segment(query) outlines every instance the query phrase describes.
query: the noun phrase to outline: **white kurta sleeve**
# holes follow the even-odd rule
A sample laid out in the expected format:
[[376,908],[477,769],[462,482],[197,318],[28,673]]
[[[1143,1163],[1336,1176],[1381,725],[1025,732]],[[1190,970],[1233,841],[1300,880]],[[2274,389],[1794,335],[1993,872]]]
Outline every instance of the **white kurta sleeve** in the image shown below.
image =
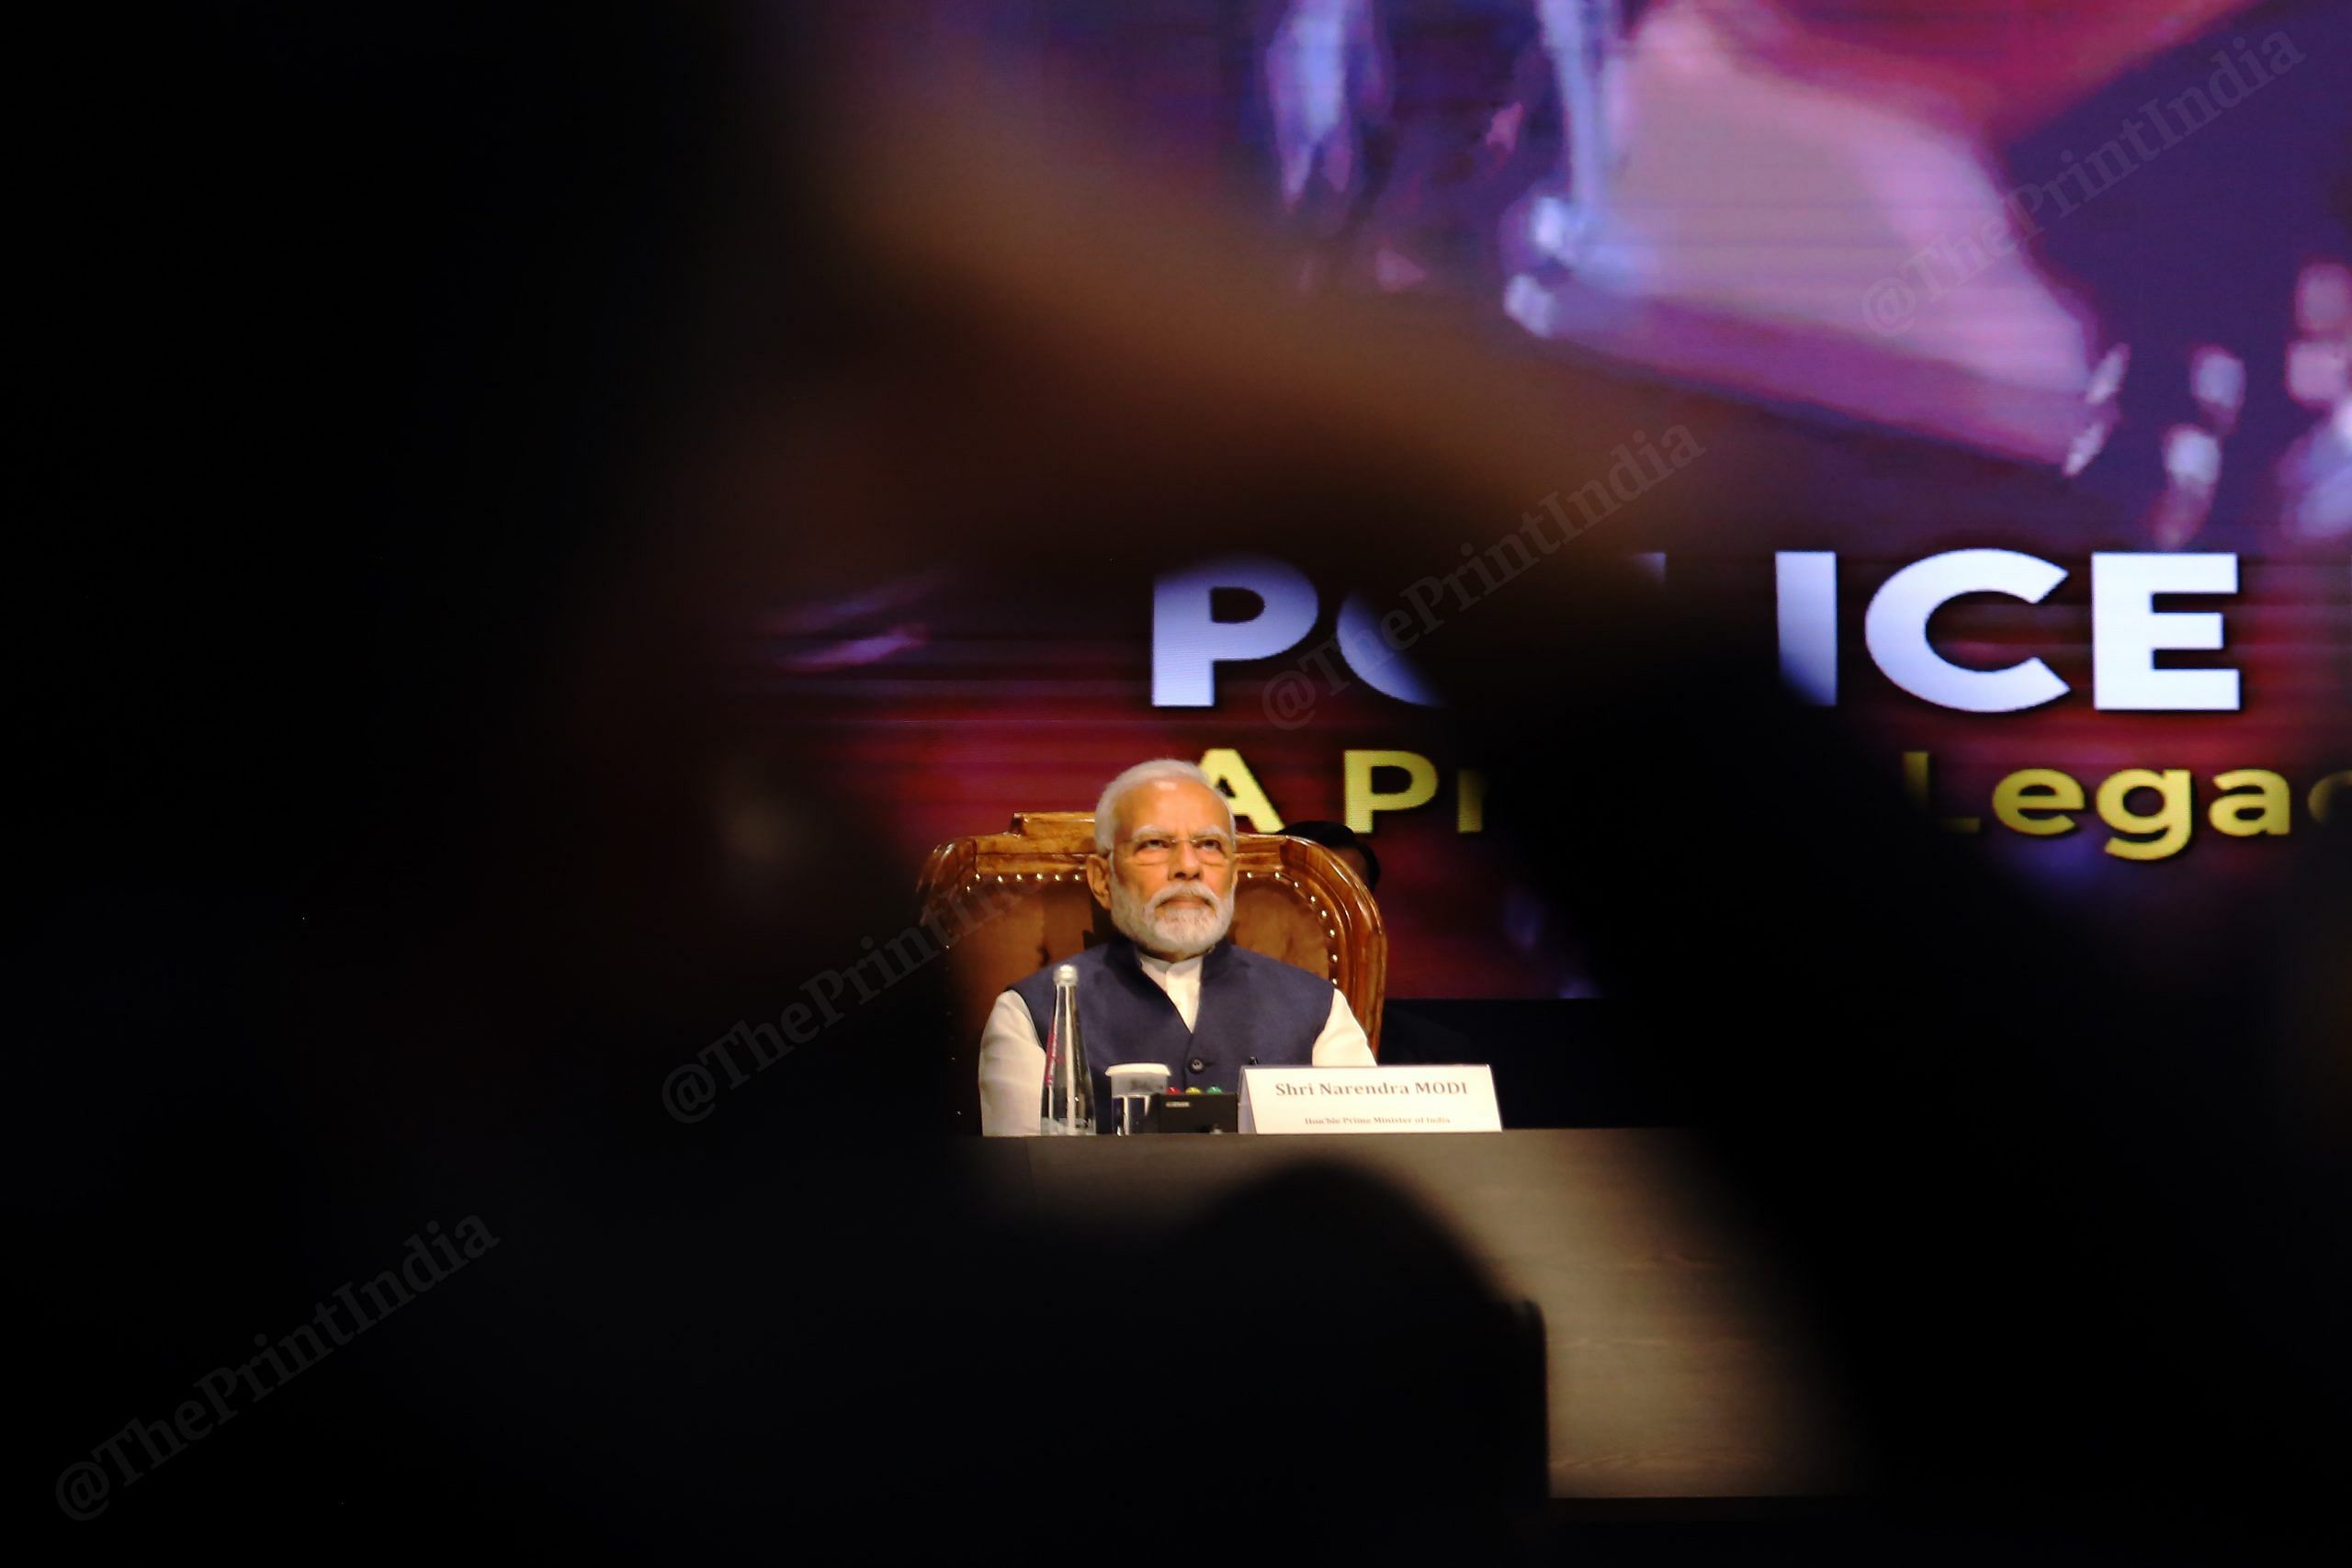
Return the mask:
[[1376,1065],[1365,1032],[1355,1018],[1343,993],[1333,987],[1331,1010],[1313,1047],[1311,1060],[1317,1066],[1369,1066]]
[[1045,1055],[1026,1004],[1013,991],[1001,993],[984,1027],[978,1068],[982,1134],[991,1136],[1036,1135],[1045,1073]]

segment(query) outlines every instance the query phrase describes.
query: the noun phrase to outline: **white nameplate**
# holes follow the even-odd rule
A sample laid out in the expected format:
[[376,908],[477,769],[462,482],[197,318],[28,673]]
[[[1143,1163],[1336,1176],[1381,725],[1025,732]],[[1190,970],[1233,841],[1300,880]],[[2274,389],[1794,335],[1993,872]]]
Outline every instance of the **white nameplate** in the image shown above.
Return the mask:
[[1501,1126],[1490,1068],[1484,1065],[1445,1066],[1244,1067],[1238,1126],[1244,1134],[1367,1134],[1499,1131]]

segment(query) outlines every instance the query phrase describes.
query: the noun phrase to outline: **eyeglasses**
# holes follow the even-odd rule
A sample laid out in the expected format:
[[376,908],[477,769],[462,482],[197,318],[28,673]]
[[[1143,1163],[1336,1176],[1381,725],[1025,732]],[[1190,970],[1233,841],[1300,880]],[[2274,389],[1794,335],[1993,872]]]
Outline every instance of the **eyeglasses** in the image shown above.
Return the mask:
[[1155,864],[1166,862],[1173,857],[1179,845],[1189,843],[1202,863],[1214,866],[1222,865],[1229,860],[1234,851],[1233,840],[1223,834],[1210,833],[1185,839],[1170,835],[1148,834],[1130,840],[1124,846],[1132,861],[1139,864]]

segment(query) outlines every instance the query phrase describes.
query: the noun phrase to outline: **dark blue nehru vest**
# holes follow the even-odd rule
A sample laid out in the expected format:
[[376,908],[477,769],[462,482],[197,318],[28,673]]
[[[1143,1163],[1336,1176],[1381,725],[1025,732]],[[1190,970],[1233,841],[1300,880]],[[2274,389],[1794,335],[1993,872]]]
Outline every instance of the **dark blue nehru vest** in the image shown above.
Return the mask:
[[[1308,1066],[1314,1044],[1332,1011],[1334,988],[1329,980],[1281,961],[1223,942],[1204,958],[1195,1027],[1188,1032],[1172,1000],[1142,968],[1132,945],[1114,939],[1066,960],[1079,969],[1080,1025],[1094,1084],[1097,1122],[1109,1115],[1109,1066],[1156,1061],[1170,1067],[1172,1087],[1238,1092],[1244,1066]],[[1057,963],[1010,987],[1026,1004],[1041,1043],[1050,1037]]]

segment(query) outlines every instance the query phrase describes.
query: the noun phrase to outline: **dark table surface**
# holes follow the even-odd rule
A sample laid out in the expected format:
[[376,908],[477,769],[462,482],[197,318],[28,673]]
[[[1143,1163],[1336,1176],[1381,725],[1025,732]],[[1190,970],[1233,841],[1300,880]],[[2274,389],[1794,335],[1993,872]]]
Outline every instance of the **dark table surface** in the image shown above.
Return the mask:
[[1562,1498],[1711,1498],[1821,1495],[1841,1492],[1850,1472],[1836,1416],[1797,1313],[1739,1225],[1736,1203],[1709,1185],[1689,1134],[1667,1129],[1585,1129],[1461,1134],[968,1140],[974,1196],[1003,1217],[1105,1224],[1179,1220],[1238,1185],[1305,1159],[1335,1161],[1390,1180],[1448,1223],[1503,1290],[1543,1307],[1548,1339],[1551,1493]]

